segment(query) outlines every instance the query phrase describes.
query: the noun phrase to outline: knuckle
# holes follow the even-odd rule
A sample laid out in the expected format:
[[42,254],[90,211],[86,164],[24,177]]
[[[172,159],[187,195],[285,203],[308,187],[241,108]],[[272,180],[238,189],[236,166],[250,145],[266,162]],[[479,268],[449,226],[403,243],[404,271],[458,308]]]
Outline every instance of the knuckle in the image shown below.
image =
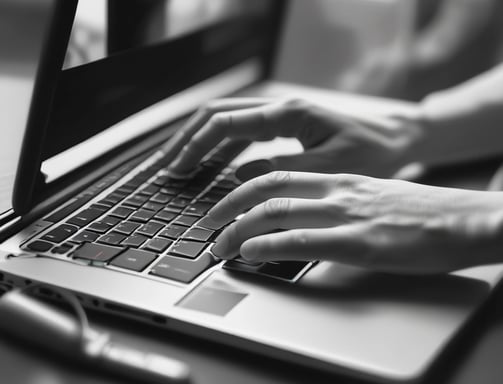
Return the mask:
[[280,222],[287,217],[290,211],[291,203],[290,199],[282,198],[274,198],[276,199],[271,199],[265,202],[263,208],[265,217],[272,220]]
[[305,230],[297,230],[296,232],[295,230],[295,235],[292,239],[293,243],[297,246],[305,248],[310,246],[310,238],[309,233]]
[[306,128],[310,125],[309,123],[311,116],[311,112],[313,109],[312,105],[308,102],[302,99],[295,98],[287,100],[283,106],[286,113],[287,117],[291,124],[293,124],[301,122],[300,126]]
[[353,174],[337,174],[333,176],[334,180],[334,183],[337,188],[351,189],[357,186],[362,183],[366,182],[368,178],[367,177]]
[[286,171],[274,171],[262,176],[258,177],[254,182],[257,191],[262,194],[266,195],[271,192],[275,191],[280,190],[285,187],[291,182],[292,176],[290,172]]
[[284,107],[285,107],[291,111],[301,111],[308,110],[310,106],[310,103],[304,99],[296,97],[294,97],[288,99],[284,101]]

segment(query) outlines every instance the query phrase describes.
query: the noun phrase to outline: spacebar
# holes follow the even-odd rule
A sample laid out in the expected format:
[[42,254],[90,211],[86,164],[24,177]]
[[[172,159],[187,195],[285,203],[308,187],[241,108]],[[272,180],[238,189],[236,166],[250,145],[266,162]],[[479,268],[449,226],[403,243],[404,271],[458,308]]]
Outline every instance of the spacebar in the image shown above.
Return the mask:
[[189,283],[206,270],[219,262],[210,253],[206,252],[196,259],[197,260],[184,259],[171,256],[165,256],[151,269],[150,274],[160,277],[185,283]]

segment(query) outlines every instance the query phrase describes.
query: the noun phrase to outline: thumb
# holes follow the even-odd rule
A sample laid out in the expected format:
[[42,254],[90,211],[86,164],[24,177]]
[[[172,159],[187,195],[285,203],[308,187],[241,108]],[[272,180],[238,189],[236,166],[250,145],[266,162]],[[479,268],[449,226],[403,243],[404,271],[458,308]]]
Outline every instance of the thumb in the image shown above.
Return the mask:
[[322,160],[319,155],[304,152],[304,153],[292,155],[274,157],[270,159],[266,159],[256,160],[243,165],[236,170],[235,175],[243,183],[254,178],[268,173],[274,171],[286,171],[309,172],[323,172],[325,166],[321,164]]

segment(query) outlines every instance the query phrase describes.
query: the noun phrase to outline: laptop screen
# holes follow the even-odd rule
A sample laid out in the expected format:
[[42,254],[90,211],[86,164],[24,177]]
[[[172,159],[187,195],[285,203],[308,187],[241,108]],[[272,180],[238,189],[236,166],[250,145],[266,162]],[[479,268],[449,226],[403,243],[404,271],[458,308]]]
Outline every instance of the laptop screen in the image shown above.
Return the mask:
[[[55,108],[46,145],[42,169],[47,181],[51,182],[107,152],[113,147],[145,134],[166,122],[194,110],[207,100],[230,94],[260,79],[263,74],[261,58],[271,39],[267,33],[273,25],[271,17],[275,4],[274,0],[132,0],[81,0],[78,5],[60,84],[56,97]],[[172,103],[159,106],[157,120],[137,118],[138,112],[156,114],[146,108],[193,88],[196,93],[185,99],[193,101],[181,103],[172,98]],[[207,83],[213,78],[221,85]],[[206,88],[197,87],[206,82]]]
[[[208,100],[230,95],[266,77],[270,70],[285,4],[282,0],[52,0],[55,13],[48,45],[41,55],[46,65],[37,74],[37,82],[44,82],[43,92],[31,102],[41,112],[47,113],[47,123],[41,129],[29,131],[28,144],[24,143],[13,200],[16,213],[24,213],[65,185],[69,186],[80,170],[88,171],[99,166],[101,160],[117,149],[127,146],[193,112]],[[13,3],[38,2],[34,0],[8,0]]]
[[[79,1],[72,31],[70,43],[64,65],[64,70],[105,58],[112,54],[128,49],[139,48],[145,45],[160,43],[178,38],[222,22],[238,17],[244,17],[263,16],[271,7],[271,0],[256,0],[252,2],[241,0],[173,0],[139,1],[131,0],[118,5],[107,0]],[[135,15],[135,19],[132,24],[127,16],[128,11]],[[121,24],[129,24],[127,28],[119,28]],[[116,27],[110,33],[109,42],[109,27]]]

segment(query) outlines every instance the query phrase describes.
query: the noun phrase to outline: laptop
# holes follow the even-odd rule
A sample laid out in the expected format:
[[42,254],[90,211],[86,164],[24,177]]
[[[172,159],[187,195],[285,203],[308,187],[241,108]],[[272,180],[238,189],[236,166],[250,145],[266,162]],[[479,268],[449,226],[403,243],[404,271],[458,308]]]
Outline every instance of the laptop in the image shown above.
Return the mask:
[[[3,130],[2,155],[9,160],[2,164],[0,286],[3,290],[40,283],[73,291],[83,306],[324,371],[340,373],[381,382],[417,382],[486,301],[501,276],[502,266],[475,268],[443,276],[423,277],[399,277],[328,262],[285,262],[254,265],[216,260],[210,252],[218,233],[201,226],[208,209],[240,184],[233,174],[234,164],[255,146],[245,142],[224,142],[206,156],[191,179],[173,179],[165,170],[175,156],[169,138],[182,128],[187,117],[210,99],[229,96],[257,96],[270,75],[286,4],[278,0],[195,1],[191,0],[125,1],[69,0],[10,0],[0,3],[0,19],[14,40],[0,33],[0,115]],[[40,287],[37,294],[51,298],[51,291]],[[102,17],[86,20],[88,14]]]

